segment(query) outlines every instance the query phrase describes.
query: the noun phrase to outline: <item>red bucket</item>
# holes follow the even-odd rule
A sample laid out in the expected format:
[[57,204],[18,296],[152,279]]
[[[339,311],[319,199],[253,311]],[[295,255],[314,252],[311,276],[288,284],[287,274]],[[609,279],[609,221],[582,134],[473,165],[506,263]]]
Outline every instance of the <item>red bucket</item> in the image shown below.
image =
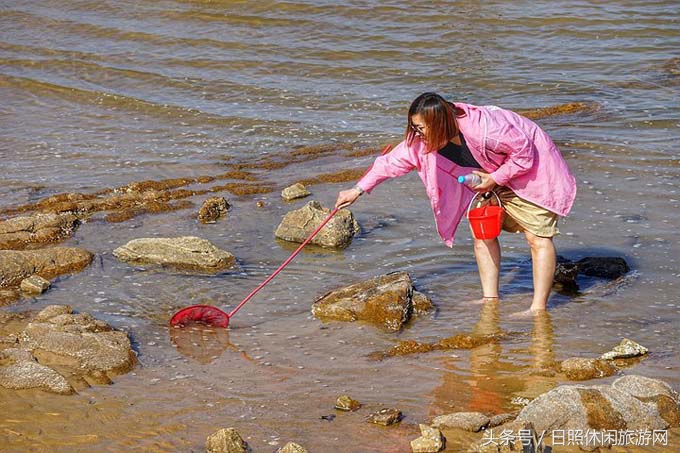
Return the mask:
[[473,198],[468,209],[467,216],[473,232],[475,239],[494,239],[500,235],[502,225],[505,213],[499,197],[495,192],[490,192],[495,195],[498,201],[498,205],[486,205],[472,209],[474,203],[476,198],[480,193],[476,194]]

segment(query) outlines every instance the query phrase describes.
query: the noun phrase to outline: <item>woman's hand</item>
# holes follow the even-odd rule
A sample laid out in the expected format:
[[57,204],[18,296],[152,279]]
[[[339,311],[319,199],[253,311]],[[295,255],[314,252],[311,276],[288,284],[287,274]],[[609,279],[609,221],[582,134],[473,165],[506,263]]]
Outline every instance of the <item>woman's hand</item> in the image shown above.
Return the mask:
[[492,190],[497,185],[496,183],[489,173],[484,172],[480,171],[473,171],[473,174],[477,175],[481,178],[482,182],[474,187],[473,190],[480,192],[487,192]]
[[359,189],[355,188],[350,189],[339,192],[335,206],[336,208],[341,206],[346,207],[352,204],[362,193]]

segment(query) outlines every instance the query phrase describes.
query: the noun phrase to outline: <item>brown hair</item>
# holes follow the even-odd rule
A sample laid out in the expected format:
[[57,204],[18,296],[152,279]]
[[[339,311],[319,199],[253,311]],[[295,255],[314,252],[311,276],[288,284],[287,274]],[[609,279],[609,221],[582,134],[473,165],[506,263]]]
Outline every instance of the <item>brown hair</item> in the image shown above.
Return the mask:
[[464,111],[458,108],[452,103],[447,101],[438,94],[431,92],[426,92],[417,97],[410,105],[408,113],[408,122],[405,134],[405,139],[408,145],[411,145],[416,136],[412,119],[413,115],[421,115],[427,127],[427,133],[424,138],[428,146],[428,152],[435,151],[444,145],[458,134],[458,129],[455,118],[464,115]]

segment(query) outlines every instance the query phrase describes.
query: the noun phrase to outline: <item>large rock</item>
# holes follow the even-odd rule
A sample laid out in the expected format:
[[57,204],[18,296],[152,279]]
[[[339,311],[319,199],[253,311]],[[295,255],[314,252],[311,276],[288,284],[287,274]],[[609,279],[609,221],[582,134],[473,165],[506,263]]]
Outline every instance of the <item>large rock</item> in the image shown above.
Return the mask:
[[55,247],[46,249],[22,251],[6,250],[0,250],[0,288],[19,286],[23,280],[33,275],[38,275],[44,278],[49,279],[65,273],[78,272],[90,264],[94,255],[84,249],[68,247]]
[[[538,434],[531,423],[520,421],[515,421],[502,425],[497,429],[486,431],[483,438],[470,446],[467,451],[469,453],[510,453],[514,452],[531,453],[541,453],[553,451],[549,448],[545,447],[542,436]],[[501,439],[502,433],[507,434]]]
[[[678,397],[670,397],[675,394],[669,387],[659,381],[628,377],[623,381],[618,380],[610,386],[561,386],[536,398],[520,411],[516,421],[532,423],[537,432],[560,430],[602,431],[609,430],[663,430],[671,425],[660,413],[657,401],[637,398],[635,394],[662,394],[664,398],[670,399],[675,406],[677,414]],[[668,410],[668,405],[664,405],[664,410]],[[666,416],[671,418],[673,413]]]
[[616,279],[629,272],[630,268],[624,258],[618,257],[586,257],[576,262],[579,274],[596,277],[611,279]]
[[[275,232],[277,238],[292,242],[302,243],[326,218],[331,211],[322,207],[318,201],[311,201],[303,207],[290,212],[285,215]],[[351,243],[352,239],[360,230],[358,223],[350,211],[346,209],[342,209],[326,224],[312,240],[312,244],[330,248],[338,248],[345,247]]]
[[69,306],[48,306],[38,313],[14,339],[15,347],[0,352],[0,383],[3,387],[16,389],[37,388],[58,393],[72,393],[75,386],[85,387],[95,383],[102,384],[111,382],[111,377],[128,372],[137,361],[125,332],[115,331],[106,323],[95,319],[87,313],[73,314]]
[[132,240],[126,244],[114,250],[114,255],[121,260],[136,264],[153,264],[212,272],[218,272],[233,266],[235,259],[234,255],[218,248],[207,240],[196,237],[178,237],[176,238],[141,238]]
[[418,424],[421,432],[421,436],[415,439],[410,442],[412,453],[436,453],[442,450],[445,446],[446,439],[438,429],[422,424]]
[[22,249],[30,244],[54,242],[71,236],[75,231],[79,224],[78,218],[73,213],[49,213],[30,216],[12,218],[4,221],[0,221],[0,249]]
[[31,389],[35,388],[59,394],[69,394],[74,393],[74,389],[64,377],[50,367],[40,364],[30,351],[14,348],[0,351],[0,386],[10,389]]
[[398,331],[409,319],[413,311],[413,299],[414,290],[412,281],[408,273],[401,271],[383,275],[330,292],[316,300],[312,306],[312,314],[320,320],[325,321],[335,320],[340,321],[366,321],[382,327],[390,331]]

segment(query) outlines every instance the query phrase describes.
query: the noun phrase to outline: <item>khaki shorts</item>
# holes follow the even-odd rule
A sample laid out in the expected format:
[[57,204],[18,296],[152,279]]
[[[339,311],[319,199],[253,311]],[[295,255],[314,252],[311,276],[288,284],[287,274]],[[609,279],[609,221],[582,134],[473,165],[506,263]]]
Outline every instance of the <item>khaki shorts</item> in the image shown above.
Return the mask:
[[[510,189],[502,186],[501,186],[495,188],[494,191],[500,198],[506,213],[502,227],[503,230],[514,233],[524,232],[527,231],[539,237],[552,237],[558,235],[559,231],[557,227],[559,217],[557,214],[519,197]],[[489,201],[493,204],[497,204],[496,197],[492,196]]]

